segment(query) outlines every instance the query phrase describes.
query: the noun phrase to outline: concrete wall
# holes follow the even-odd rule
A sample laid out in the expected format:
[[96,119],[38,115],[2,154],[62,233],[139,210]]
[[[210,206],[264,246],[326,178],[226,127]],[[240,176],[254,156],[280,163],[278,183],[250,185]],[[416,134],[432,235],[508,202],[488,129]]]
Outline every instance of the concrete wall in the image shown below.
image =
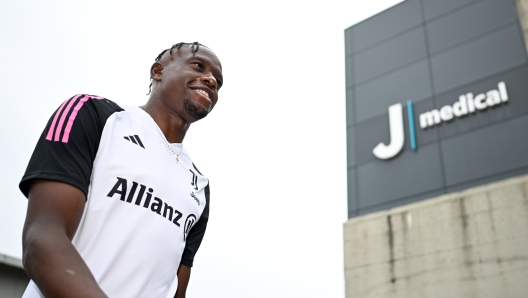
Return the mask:
[[518,177],[472,188],[389,210],[353,218],[344,224],[344,238],[346,297],[403,297],[407,298],[466,297],[506,297],[513,298],[528,297],[528,175]]

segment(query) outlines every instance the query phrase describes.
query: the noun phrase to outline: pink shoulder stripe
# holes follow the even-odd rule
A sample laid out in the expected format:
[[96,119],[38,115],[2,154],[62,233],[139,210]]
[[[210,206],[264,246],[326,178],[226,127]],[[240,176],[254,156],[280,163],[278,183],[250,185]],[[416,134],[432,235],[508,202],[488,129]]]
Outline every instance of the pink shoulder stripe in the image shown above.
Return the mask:
[[53,131],[54,133],[56,123],[58,118],[61,113],[62,110],[68,101],[75,100],[75,98],[79,95],[77,95],[63,102],[55,114],[54,118],[51,125],[46,137],[46,140],[51,141],[53,136]]
[[87,95],[81,99],[75,107],[70,116],[66,125],[64,133],[62,140],[63,143],[68,143],[70,132],[76,117],[77,117],[78,112],[82,107],[86,101],[90,99],[94,99],[99,100],[104,99],[103,97]]
[[79,97],[84,96],[84,94],[78,94],[70,101],[66,107],[66,108],[62,114],[62,115],[57,126],[57,128],[55,131],[54,141],[59,141],[60,137],[60,133],[61,133],[64,122],[66,117],[74,103]]

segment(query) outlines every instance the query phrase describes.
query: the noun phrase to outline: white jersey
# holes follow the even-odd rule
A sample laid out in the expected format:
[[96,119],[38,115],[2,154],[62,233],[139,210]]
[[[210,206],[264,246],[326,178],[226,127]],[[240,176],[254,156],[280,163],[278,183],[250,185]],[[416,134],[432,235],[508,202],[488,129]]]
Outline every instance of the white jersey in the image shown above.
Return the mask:
[[[177,288],[177,270],[180,263],[191,267],[194,256],[202,240],[207,223],[209,210],[209,192],[208,179],[195,168],[187,151],[179,144],[169,144],[153,119],[138,107],[122,107],[104,98],[88,95],[77,95],[65,102],[52,116],[36,147],[20,186],[23,193],[27,196],[29,189],[29,182],[34,179],[56,180],[76,186],[86,194],[86,204],[82,218],[72,242],[91,271],[102,290],[110,297],[173,297]],[[43,297],[35,283],[31,281],[23,297]]]

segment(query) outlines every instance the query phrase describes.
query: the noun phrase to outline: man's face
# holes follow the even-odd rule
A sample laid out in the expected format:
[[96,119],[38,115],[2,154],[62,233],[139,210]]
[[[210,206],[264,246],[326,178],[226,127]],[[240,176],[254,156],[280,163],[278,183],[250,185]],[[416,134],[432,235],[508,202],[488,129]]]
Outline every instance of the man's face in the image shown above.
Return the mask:
[[162,67],[160,76],[152,76],[158,83],[156,88],[159,88],[161,98],[169,109],[175,112],[189,123],[194,122],[204,117],[211,111],[218,101],[218,91],[221,86],[223,81],[221,64],[219,60],[213,52],[207,48],[201,46],[197,52],[193,55],[189,46],[185,45],[179,51],[173,50],[172,57],[172,61],[167,53],[159,61]]

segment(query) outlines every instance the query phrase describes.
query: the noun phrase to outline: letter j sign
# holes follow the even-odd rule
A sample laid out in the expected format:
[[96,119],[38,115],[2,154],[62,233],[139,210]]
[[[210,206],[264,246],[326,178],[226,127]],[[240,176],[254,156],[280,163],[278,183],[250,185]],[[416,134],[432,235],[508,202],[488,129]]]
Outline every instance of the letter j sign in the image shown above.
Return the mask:
[[393,157],[397,155],[402,149],[404,145],[405,138],[403,120],[402,103],[396,103],[398,104],[391,105],[388,110],[389,112],[390,136],[390,144],[386,145],[381,142],[373,149],[373,154],[380,159],[388,159]]

